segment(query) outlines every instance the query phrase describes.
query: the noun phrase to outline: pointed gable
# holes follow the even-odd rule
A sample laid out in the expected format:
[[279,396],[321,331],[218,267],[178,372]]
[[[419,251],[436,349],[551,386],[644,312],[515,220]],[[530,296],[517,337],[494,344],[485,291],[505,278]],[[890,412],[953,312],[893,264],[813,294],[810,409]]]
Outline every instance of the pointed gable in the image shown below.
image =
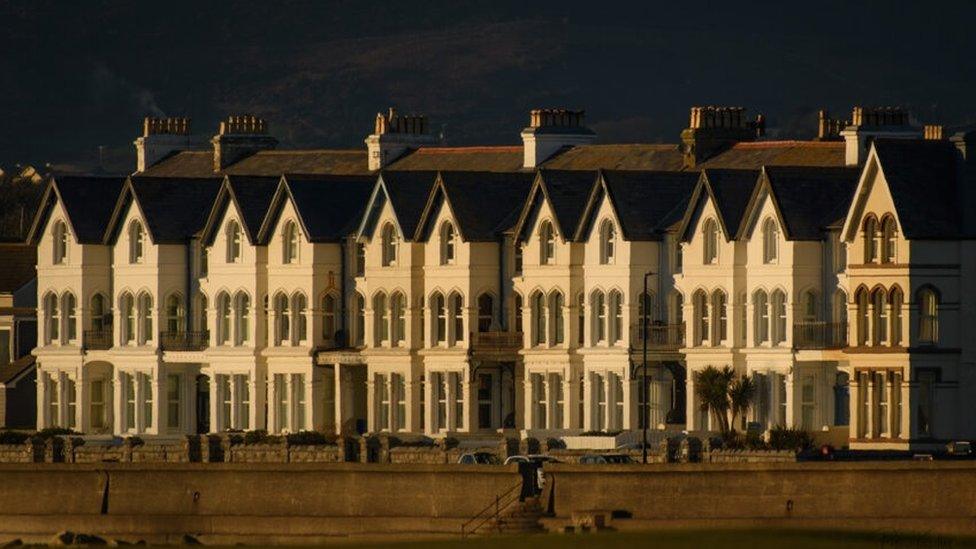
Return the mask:
[[148,233],[154,244],[182,243],[201,232],[205,226],[222,183],[221,178],[177,178],[129,177],[116,204],[105,238],[110,243],[116,238],[130,204],[136,204],[146,223]]
[[632,171],[609,171],[601,171],[597,183],[594,187],[576,238],[580,240],[594,222],[600,198],[606,195],[620,223],[622,234],[627,241],[660,240],[668,228],[680,219],[686,208],[699,177],[697,173],[687,172]]
[[416,239],[428,239],[431,233],[433,221],[439,208],[445,203],[453,214],[461,236],[465,241],[494,241],[503,232],[511,227],[513,214],[521,209],[531,188],[534,175],[529,173],[470,172],[440,172],[422,216]]
[[692,223],[706,200],[711,200],[718,215],[720,225],[727,240],[731,240],[736,237],[750,201],[759,180],[760,171],[752,170],[709,169],[703,170],[680,226],[680,232],[686,240]]
[[400,233],[404,239],[411,239],[415,236],[420,220],[431,194],[431,189],[437,179],[437,172],[423,171],[384,171],[379,176],[375,183],[358,230],[360,236],[370,235],[375,227],[377,219],[384,204],[389,200]]
[[597,172],[590,171],[539,170],[536,176],[531,190],[515,228],[520,235],[530,228],[543,202],[547,203],[555,218],[558,233],[565,240],[572,240],[578,229],[597,178]]
[[40,237],[55,202],[60,201],[74,235],[80,244],[97,244],[101,243],[116,203],[125,182],[125,177],[83,176],[56,176],[50,181],[34,220],[27,240],[36,244]]
[[[784,236],[790,240],[819,240],[823,238],[823,231],[836,223],[839,211],[846,211],[852,199],[860,170],[856,168],[765,167],[748,208],[747,219],[752,219],[762,209],[762,198],[769,196],[784,228]],[[747,234],[753,224],[744,223],[738,232],[740,237]]]
[[244,232],[251,243],[256,244],[263,219],[266,215],[279,182],[279,177],[226,176],[207,220],[203,233],[203,238],[208,244],[212,243],[219,228],[218,224],[223,220],[228,208],[233,207],[241,221]]

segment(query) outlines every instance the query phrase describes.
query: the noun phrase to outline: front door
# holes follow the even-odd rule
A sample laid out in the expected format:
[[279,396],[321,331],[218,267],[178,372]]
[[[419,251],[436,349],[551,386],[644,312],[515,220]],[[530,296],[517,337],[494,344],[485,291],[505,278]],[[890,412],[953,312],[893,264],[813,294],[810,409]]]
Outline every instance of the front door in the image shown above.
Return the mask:
[[494,406],[493,389],[494,374],[490,373],[477,373],[477,380],[478,416],[478,429],[490,429],[493,427],[492,423]]
[[210,432],[210,395],[209,378],[203,374],[196,377],[196,385],[197,389],[196,398],[196,416],[197,420],[196,431],[199,434],[206,434]]

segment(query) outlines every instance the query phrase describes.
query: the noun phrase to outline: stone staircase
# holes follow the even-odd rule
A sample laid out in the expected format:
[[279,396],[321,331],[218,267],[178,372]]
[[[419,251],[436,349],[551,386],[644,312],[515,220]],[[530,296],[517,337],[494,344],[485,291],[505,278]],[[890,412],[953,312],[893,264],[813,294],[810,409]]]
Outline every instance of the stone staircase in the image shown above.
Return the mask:
[[511,535],[518,534],[540,533],[545,531],[540,519],[544,516],[543,508],[538,497],[531,497],[521,501],[515,502],[505,513],[493,519],[490,527],[486,533]]

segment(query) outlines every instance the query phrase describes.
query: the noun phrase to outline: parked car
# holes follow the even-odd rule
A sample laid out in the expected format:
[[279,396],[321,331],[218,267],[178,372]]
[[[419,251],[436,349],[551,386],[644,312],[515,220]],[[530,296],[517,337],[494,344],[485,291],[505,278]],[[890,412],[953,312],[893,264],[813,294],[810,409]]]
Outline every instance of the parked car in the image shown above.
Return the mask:
[[623,454],[589,454],[581,457],[580,460],[580,464],[629,464],[634,462],[630,456]]
[[947,454],[955,456],[966,456],[972,454],[971,443],[967,441],[953,441],[946,444]]
[[458,464],[469,464],[492,465],[500,465],[501,461],[497,455],[489,452],[475,452],[473,453],[467,453],[460,456],[458,460]]

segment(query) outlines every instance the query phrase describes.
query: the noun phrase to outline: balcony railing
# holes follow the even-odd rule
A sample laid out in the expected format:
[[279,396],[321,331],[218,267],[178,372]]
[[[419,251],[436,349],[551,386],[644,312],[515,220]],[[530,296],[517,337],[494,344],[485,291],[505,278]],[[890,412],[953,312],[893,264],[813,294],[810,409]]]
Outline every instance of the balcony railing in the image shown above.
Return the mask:
[[[677,350],[683,347],[685,342],[685,323],[679,323],[675,324],[648,324],[647,347],[650,350],[660,351],[665,350]],[[631,345],[633,349],[638,350],[642,349],[644,336],[641,323],[632,327],[632,334]]]
[[181,332],[160,332],[160,342],[161,346],[164,351],[200,351],[205,349],[209,344],[209,331],[185,331]]
[[847,324],[843,322],[832,322],[816,321],[814,322],[798,322],[794,324],[794,348],[799,349],[837,349],[847,345]]
[[86,350],[109,350],[113,345],[113,334],[112,330],[85,330],[83,333],[83,345]]
[[477,350],[492,351],[515,351],[519,349],[523,346],[523,332],[489,331],[487,332],[475,332],[471,334],[472,347]]

